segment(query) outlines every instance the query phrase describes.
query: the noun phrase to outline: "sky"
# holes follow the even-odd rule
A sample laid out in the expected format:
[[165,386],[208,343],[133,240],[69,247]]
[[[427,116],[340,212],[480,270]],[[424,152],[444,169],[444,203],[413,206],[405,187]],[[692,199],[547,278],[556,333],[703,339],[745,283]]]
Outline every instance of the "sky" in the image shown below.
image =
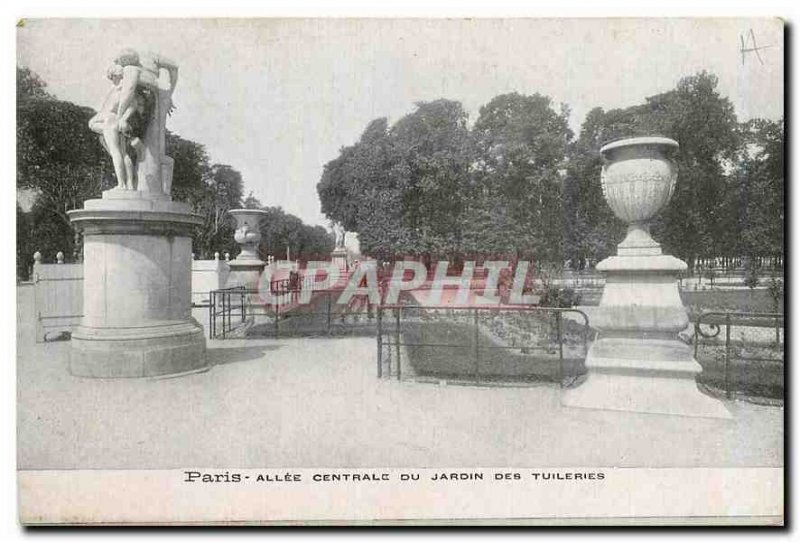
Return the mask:
[[[29,19],[17,30],[17,63],[38,72],[56,97],[96,108],[109,88],[104,71],[119,49],[127,47],[157,52],[178,62],[180,72],[174,99],[177,109],[166,125],[172,132],[205,145],[212,162],[229,164],[242,173],[246,189],[267,205],[278,205],[312,224],[327,225],[315,191],[325,163],[337,157],[341,147],[353,144],[371,120],[386,116],[391,123],[413,110],[415,102],[444,98],[461,101],[474,123],[481,106],[498,94],[515,91],[525,94],[539,92],[571,107],[571,127],[577,133],[587,112],[597,106],[607,109],[634,105],[655,94],[673,89],[681,77],[705,70],[719,76],[719,92],[731,100],[741,121],[754,117],[777,119],[783,115],[783,22],[776,19],[328,19]],[[752,53],[741,54],[741,38],[753,29],[763,63]]]

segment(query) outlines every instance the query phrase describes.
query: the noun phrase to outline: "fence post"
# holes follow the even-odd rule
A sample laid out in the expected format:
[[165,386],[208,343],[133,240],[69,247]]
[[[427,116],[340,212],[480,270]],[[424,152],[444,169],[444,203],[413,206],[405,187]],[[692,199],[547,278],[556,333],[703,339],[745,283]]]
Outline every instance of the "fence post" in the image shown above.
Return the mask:
[[209,298],[209,335],[211,339],[215,338],[215,334],[214,329],[215,329],[214,322],[214,308],[216,295],[216,291],[211,291]]
[[232,306],[233,302],[232,297],[232,293],[230,292],[226,295],[228,295],[227,306],[228,309],[227,314],[227,331],[230,332],[233,330],[232,321]]
[[379,306],[377,310],[377,374],[378,378],[382,378],[382,306]]
[[560,310],[556,312],[557,334],[557,338],[559,350],[558,376],[559,380],[559,384],[563,389],[563,384],[564,380],[563,376],[564,372],[563,367],[563,355],[562,332],[562,314]]
[[401,373],[400,342],[400,309],[399,307],[395,309],[396,320],[395,339],[395,344],[397,363],[397,379],[400,380],[401,378]]
[[[589,336],[591,332],[591,329],[589,325],[589,320],[587,315],[582,311],[581,311],[584,321],[583,344],[583,359],[585,360],[588,356],[588,346]],[[577,380],[577,367],[574,375]]]
[[726,336],[725,347],[724,370],[724,381],[726,396],[729,400],[731,397],[729,378],[729,361],[730,353],[729,355],[730,345],[730,336],[731,318],[729,312],[726,316]]
[[279,318],[280,316],[279,311],[280,307],[276,298],[276,303],[273,304],[274,310],[274,333],[276,339],[279,335]]
[[478,315],[478,310],[473,308],[474,343],[475,367],[475,379],[478,380],[480,373],[480,361],[479,338]]
[[222,297],[222,335],[224,340],[226,337],[226,324],[225,320],[226,314],[227,292],[223,292]]
[[227,307],[228,311],[227,312],[228,323],[227,327],[227,331],[230,332],[233,330],[232,319],[232,306],[233,302],[232,298],[232,294],[230,291],[228,294]]
[[326,314],[327,320],[327,333],[330,334],[331,330],[331,293],[329,290],[327,293],[327,310]]
[[31,278],[35,284],[39,282],[39,272],[41,264],[42,257],[41,253],[37,250],[33,255],[34,261],[32,271],[32,276]]

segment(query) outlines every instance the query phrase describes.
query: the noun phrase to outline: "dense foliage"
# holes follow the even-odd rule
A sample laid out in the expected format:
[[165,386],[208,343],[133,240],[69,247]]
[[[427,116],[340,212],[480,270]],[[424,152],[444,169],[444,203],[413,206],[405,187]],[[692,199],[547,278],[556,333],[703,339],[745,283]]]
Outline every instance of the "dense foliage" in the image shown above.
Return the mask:
[[472,128],[460,103],[447,100],[418,103],[415,110],[391,125],[382,117],[371,122],[355,145],[342,148],[338,157],[326,164],[318,187],[323,213],[359,235],[362,252],[383,259],[407,256],[458,261],[463,258],[530,259],[542,263],[570,263],[577,269],[608,256],[623,237],[624,225],[614,217],[604,200],[600,184],[601,146],[618,138],[646,135],[664,135],[680,142],[678,183],[670,205],[654,220],[653,233],[668,251],[692,263],[698,257],[782,255],[784,214],[783,121],[755,120],[740,124],[730,101],[718,93],[716,76],[703,72],[682,79],[672,91],[647,98],[643,104],[607,111],[597,107],[588,113],[576,138],[569,128],[567,106],[556,107],[547,96],[512,93],[498,96],[482,107]]

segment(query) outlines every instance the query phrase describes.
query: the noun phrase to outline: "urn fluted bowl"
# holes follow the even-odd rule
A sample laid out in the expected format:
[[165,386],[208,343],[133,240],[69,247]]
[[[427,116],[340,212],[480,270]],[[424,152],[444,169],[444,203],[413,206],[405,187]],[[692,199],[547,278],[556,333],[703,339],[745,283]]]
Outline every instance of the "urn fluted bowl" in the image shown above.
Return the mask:
[[242,244],[251,244],[259,242],[261,236],[259,230],[251,230],[249,225],[245,225],[235,231],[234,239],[237,243]]
[[678,148],[678,143],[671,139],[660,137],[641,137],[615,141],[599,149],[604,159],[601,180],[604,195],[610,207],[617,217],[628,223],[644,223],[654,216],[667,204],[673,193],[677,177],[677,167],[671,157]]
[[233,209],[228,212],[236,221],[236,230],[234,234],[234,240],[243,247],[238,259],[257,259],[256,249],[261,237],[259,225],[261,220],[269,213],[259,209]]

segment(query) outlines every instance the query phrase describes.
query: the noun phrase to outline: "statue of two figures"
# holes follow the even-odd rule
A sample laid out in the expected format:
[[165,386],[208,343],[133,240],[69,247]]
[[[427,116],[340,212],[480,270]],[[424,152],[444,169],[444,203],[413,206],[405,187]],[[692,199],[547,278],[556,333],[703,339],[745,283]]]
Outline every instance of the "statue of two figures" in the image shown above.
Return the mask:
[[112,86],[97,113],[89,122],[90,129],[99,134],[104,147],[111,156],[117,181],[117,190],[135,190],[154,198],[169,198],[171,191],[173,160],[165,155],[165,132],[166,116],[173,111],[172,96],[178,77],[178,69],[175,63],[159,55],[151,53],[139,53],[131,49],[123,49],[106,72]]

